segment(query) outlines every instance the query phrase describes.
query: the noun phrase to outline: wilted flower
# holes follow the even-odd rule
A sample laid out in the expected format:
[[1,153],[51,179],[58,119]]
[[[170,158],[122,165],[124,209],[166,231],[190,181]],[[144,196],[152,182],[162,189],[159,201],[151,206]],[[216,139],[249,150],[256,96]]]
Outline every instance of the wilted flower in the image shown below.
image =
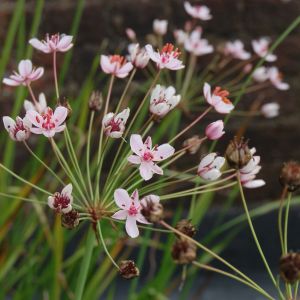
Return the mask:
[[36,110],[31,110],[27,111],[26,116],[31,123],[36,127],[31,127],[31,132],[35,134],[42,134],[47,137],[53,137],[57,133],[62,131],[66,128],[64,123],[68,115],[68,109],[62,106],[58,106],[53,113],[52,109],[48,107],[46,113],[40,115]]
[[203,140],[197,135],[195,135],[190,138],[184,141],[183,146],[183,147],[187,148],[187,151],[191,154],[195,154],[198,150],[200,147]]
[[290,161],[286,163],[285,162],[281,171],[280,178],[279,177],[280,182],[283,186],[288,188],[288,191],[293,192],[300,188],[300,163],[295,161]]
[[130,138],[130,144],[132,151],[137,155],[131,155],[128,157],[128,161],[133,164],[137,164],[140,165],[139,170],[140,170],[140,174],[144,180],[148,180],[152,178],[154,173],[162,175],[163,171],[155,162],[163,161],[168,158],[174,154],[175,150],[172,146],[166,143],[159,146],[155,145],[152,149],[152,140],[150,136],[145,140],[144,144],[141,136],[137,134],[132,134]]
[[8,132],[10,137],[15,141],[19,141],[20,142],[24,141],[29,138],[30,134],[31,123],[30,122],[26,117],[24,118],[17,117],[15,122],[12,118],[8,116],[4,116],[3,119],[4,126],[7,131]]
[[185,39],[184,46],[186,50],[187,51],[192,53],[197,56],[200,56],[208,54],[213,52],[214,49],[212,45],[210,45],[207,39],[202,39],[201,37],[202,33],[202,29],[201,27],[197,27],[196,29],[192,31],[190,35]]
[[90,110],[95,111],[100,111],[102,107],[103,101],[101,92],[97,91],[93,91],[89,99],[89,106]]
[[219,87],[216,87],[212,94],[211,91],[211,86],[207,83],[205,83],[203,89],[204,96],[207,102],[214,107],[216,111],[220,113],[225,114],[229,113],[234,107],[230,100],[226,97],[230,94],[227,90],[223,90]]
[[134,261],[130,260],[122,260],[119,266],[119,271],[121,276],[126,279],[130,279],[136,277],[138,277],[140,273],[139,269],[136,266]]
[[200,163],[197,172],[200,177],[206,180],[211,181],[218,179],[222,174],[220,170],[224,164],[226,162],[225,161],[224,157],[219,156],[218,157],[216,153],[210,153],[203,158]]
[[136,35],[135,31],[131,28],[126,28],[125,33],[126,31],[126,34],[130,41],[131,40],[133,42],[137,41],[136,40]]
[[145,46],[146,50],[147,51],[149,55],[151,60],[154,61],[159,69],[163,69],[166,68],[172,70],[177,70],[181,69],[185,67],[182,63],[182,61],[178,59],[180,53],[178,49],[173,47],[175,46],[167,42],[160,52],[159,50],[156,52],[154,51],[152,46],[149,44]]
[[207,6],[203,5],[198,5],[192,6],[189,2],[185,1],[184,3],[184,7],[187,13],[194,18],[199,19],[205,21],[210,20],[212,17],[211,13],[210,15],[210,10]]
[[184,31],[180,29],[176,30],[174,30],[174,33],[173,33],[177,44],[179,45],[183,45],[185,41],[188,37],[188,34]]
[[130,110],[131,109],[127,108],[120,113],[119,114],[109,113],[105,115],[102,121],[103,128],[105,135],[106,135],[113,138],[120,138],[124,132],[126,123],[129,116]]
[[179,231],[188,236],[193,237],[196,233],[196,229],[194,225],[192,224],[190,220],[184,219],[183,219],[176,224],[175,228]]
[[263,116],[267,118],[273,118],[278,116],[279,114],[280,105],[278,103],[274,102],[269,102],[271,103],[267,103],[263,105],[262,104],[261,110],[260,110]]
[[291,253],[284,254],[280,259],[280,274],[284,281],[292,284],[300,279],[300,253],[296,252],[289,252]]
[[50,208],[54,210],[58,213],[63,213],[65,214],[71,212],[72,208],[73,199],[72,192],[72,184],[68,184],[68,185],[64,187],[61,193],[57,192],[52,196],[48,196],[48,204]]
[[38,40],[37,38],[33,38],[29,40],[29,43],[35,48],[45,53],[61,52],[65,52],[72,48],[73,47],[73,43],[72,42],[73,36],[62,34],[56,34],[49,36],[49,34],[47,34],[45,38],[45,40]]
[[172,86],[167,87],[159,85],[156,85],[151,94],[150,103],[150,112],[160,118],[164,117],[167,113],[173,109],[180,102],[181,96],[179,95],[175,95],[176,91],[174,87]]
[[78,226],[80,222],[79,219],[79,213],[74,209],[73,208],[70,212],[62,214],[61,217],[61,222],[62,226],[68,229],[72,229]]
[[273,54],[272,53],[268,54],[269,49],[270,39],[265,37],[262,37],[262,38],[255,40],[252,41],[252,46],[255,53],[260,57],[265,57],[265,60],[268,62],[274,62],[277,58],[277,56]]
[[18,70],[19,72],[18,74],[15,70],[13,73],[15,73],[8,78],[3,78],[3,83],[10,86],[18,86],[22,85],[26,86],[30,85],[31,82],[34,81],[38,80],[42,76],[44,72],[44,68],[40,67],[36,68],[38,69],[33,68],[32,63],[30,60],[26,59],[27,60],[21,60],[18,66]]
[[240,178],[242,185],[247,188],[257,188],[265,185],[265,181],[260,179],[255,179],[261,168],[259,164],[260,160],[260,156],[253,156],[256,151],[254,147],[250,150],[252,157],[248,163],[243,167],[239,170]]
[[34,110],[41,114],[43,114],[46,112],[47,108],[47,103],[46,98],[44,93],[40,93],[39,95],[38,102],[34,104],[31,101],[27,100],[24,101],[24,107],[25,111]]
[[119,78],[123,78],[127,77],[129,73],[133,68],[133,66],[131,62],[127,62],[125,58],[125,57],[118,55],[112,55],[108,56],[104,55],[101,55],[100,62],[101,67],[104,72],[108,74],[111,74]]
[[268,67],[267,69],[265,66],[261,66],[263,67],[260,67],[254,70],[253,74],[252,75],[253,79],[258,82],[263,82],[269,79]]
[[160,221],[163,217],[163,207],[161,203],[160,202],[160,198],[156,195],[149,195],[144,197],[141,201],[142,210],[141,211],[142,215],[146,218],[146,220],[152,223],[156,223]]
[[161,20],[155,19],[153,22],[153,30],[157,35],[161,35],[161,36],[165,35],[167,31],[168,21],[166,20]]
[[139,44],[131,44],[128,46],[129,58],[131,63],[137,68],[141,68],[141,69],[146,67],[148,63],[150,58],[145,48],[141,48],[140,49]]
[[224,54],[226,55],[230,55],[234,58],[242,60],[248,60],[251,56],[251,54],[244,49],[244,44],[239,40],[234,40],[236,41],[228,42],[226,43],[224,49]]
[[282,73],[280,73],[277,67],[270,67],[268,70],[268,77],[271,82],[277,89],[282,90],[288,90],[289,88],[289,84],[282,81],[283,75],[282,77]]
[[186,239],[178,239],[174,244],[172,250],[172,256],[176,264],[186,264],[190,263],[196,259],[196,254],[197,248],[195,244],[190,241]]
[[212,140],[216,140],[223,136],[225,133],[225,131],[223,131],[224,127],[224,124],[222,120],[218,120],[208,125],[205,130],[205,133],[208,139]]
[[125,228],[127,233],[131,238],[135,238],[139,235],[139,231],[138,227],[136,223],[137,222],[145,224],[150,224],[141,213],[141,204],[139,198],[138,190],[135,190],[132,194],[130,198],[127,191],[123,189],[117,189],[114,193],[114,199],[117,206],[122,209],[118,211],[111,216],[112,218],[120,220],[126,220]]

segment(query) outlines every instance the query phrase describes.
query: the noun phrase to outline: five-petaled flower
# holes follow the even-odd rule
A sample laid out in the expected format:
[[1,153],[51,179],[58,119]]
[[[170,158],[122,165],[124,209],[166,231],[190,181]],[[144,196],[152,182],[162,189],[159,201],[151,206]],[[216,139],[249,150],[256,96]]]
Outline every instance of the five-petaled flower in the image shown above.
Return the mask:
[[34,110],[35,110],[39,113],[42,114],[46,113],[47,107],[47,103],[46,98],[44,93],[40,93],[39,96],[39,101],[36,103],[34,105],[31,101],[27,100],[24,101],[24,107],[25,111]]
[[220,170],[224,164],[225,162],[225,158],[217,155],[216,153],[211,153],[207,155],[201,160],[201,161],[198,167],[198,171],[197,172],[200,177],[206,180],[211,181],[218,179],[222,174]]
[[268,70],[268,77],[270,81],[277,89],[282,90],[288,90],[289,88],[289,84],[285,82],[283,82],[283,78],[282,73],[280,73],[277,67],[270,67]]
[[274,102],[269,102],[271,103],[267,103],[263,105],[262,104],[261,110],[260,110],[262,114],[265,118],[273,118],[278,116],[279,115],[280,105],[278,103]]
[[271,53],[268,53],[269,51],[270,38],[263,37],[262,38],[255,40],[252,41],[252,46],[255,53],[260,57],[265,57],[265,60],[268,62],[274,62],[277,58],[277,56]]
[[234,107],[230,100],[226,97],[230,94],[227,90],[223,90],[219,87],[216,87],[212,94],[211,91],[211,86],[207,83],[205,83],[203,89],[204,96],[206,100],[210,105],[214,107],[216,111],[222,114],[226,114],[230,112]]
[[53,196],[49,196],[48,199],[48,206],[52,209],[56,211],[57,213],[61,213],[65,214],[70,212],[72,209],[73,198],[72,193],[72,184],[68,184],[68,185],[64,187],[60,193],[56,192]]
[[47,54],[49,53],[58,52],[66,52],[73,47],[73,42],[72,44],[73,36],[62,34],[56,33],[58,34],[51,35],[47,34],[45,38],[45,40],[38,40],[37,38],[33,38],[29,40],[29,43],[35,48]]
[[30,122],[26,117],[24,118],[17,117],[15,122],[12,118],[8,116],[4,116],[3,119],[4,126],[7,131],[8,132],[10,137],[15,141],[20,141],[18,142],[24,141],[29,138],[30,134],[31,124]]
[[129,116],[130,110],[131,109],[127,108],[120,113],[119,114],[109,113],[105,115],[102,121],[103,128],[105,135],[106,135],[113,138],[120,138],[124,132],[126,123]]
[[230,41],[225,44],[224,50],[224,54],[228,56],[230,55],[231,56],[234,58],[242,60],[248,60],[251,56],[251,54],[244,49],[244,45],[241,40],[237,40],[230,42]]
[[133,68],[133,66],[131,62],[127,62],[125,58],[125,57],[118,55],[112,55],[108,56],[104,55],[101,55],[100,62],[101,67],[104,72],[108,74],[111,74],[119,78],[123,78],[127,77],[129,73]]
[[148,63],[150,58],[145,48],[141,48],[140,49],[139,44],[131,44],[128,46],[129,58],[130,62],[137,68],[141,68],[141,69],[146,67]]
[[58,106],[53,113],[52,109],[48,107],[46,112],[43,114],[39,114],[36,110],[31,110],[27,111],[26,116],[31,123],[36,127],[31,127],[31,132],[35,134],[42,134],[47,137],[53,137],[57,133],[62,131],[66,128],[64,123],[68,115],[68,109],[63,106]]
[[44,72],[44,68],[43,67],[39,67],[35,69],[32,64],[31,60],[25,59],[27,60],[21,60],[18,66],[18,72],[14,71],[14,74],[9,77],[10,78],[5,78],[3,79],[3,83],[10,86],[18,86],[22,85],[26,86],[30,85],[32,81],[34,81],[38,80],[42,76]]
[[[139,197],[138,190],[135,190],[130,197],[127,191],[123,189],[117,189],[114,193],[114,198],[117,205],[121,209],[112,215],[112,218],[120,220],[126,220],[125,228],[127,233],[131,238],[135,238],[139,235],[139,231],[138,227],[136,223],[137,222],[144,224],[150,224],[141,213],[142,205],[144,198],[139,202]],[[155,197],[159,199],[156,195]]]
[[154,51],[152,46],[149,44],[145,46],[146,50],[147,51],[149,55],[151,60],[154,61],[159,69],[163,69],[166,68],[170,70],[177,70],[181,69],[185,67],[182,63],[183,62],[177,58],[181,55],[180,54],[179,50],[172,45],[174,44],[166,43],[160,52],[159,50],[156,52]]
[[167,30],[168,22],[167,20],[163,20],[155,19],[153,22],[153,31],[158,35],[162,36],[166,34]]
[[205,21],[210,20],[212,17],[211,13],[210,15],[210,10],[207,6],[203,5],[195,5],[193,6],[187,1],[184,2],[184,7],[187,13],[194,18],[199,19]]
[[268,68],[264,66],[262,66],[258,68],[254,70],[254,71],[252,75],[253,79],[258,82],[260,82],[260,83],[265,81],[268,80],[269,77]]
[[[260,160],[260,156],[252,156],[250,160],[247,164],[247,165],[240,169],[239,170],[239,174],[242,185],[247,188],[257,188],[265,185],[265,181],[260,179],[255,179],[261,168],[259,164]],[[250,150],[251,154],[254,155],[257,149],[253,148],[251,149]]]
[[202,29],[201,27],[197,27],[196,29],[192,31],[190,35],[185,39],[184,46],[186,50],[187,51],[192,53],[197,56],[200,56],[208,54],[213,52],[214,50],[213,46],[209,44],[208,40],[206,39],[202,39],[201,37],[202,33]]
[[140,174],[144,180],[148,180],[152,178],[154,173],[161,175],[163,174],[163,171],[155,162],[163,161],[173,155],[175,150],[172,146],[166,143],[161,145],[160,146],[156,145],[152,148],[152,140],[150,136],[145,140],[144,144],[141,136],[137,134],[132,134],[130,138],[130,144],[132,151],[136,154],[128,156],[128,160],[130,163],[140,165],[139,170],[140,170]]
[[160,118],[164,117],[167,113],[171,110],[180,102],[181,96],[179,95],[175,95],[176,91],[174,87],[170,85],[167,89],[166,87],[160,85],[156,85],[151,94],[150,103],[150,112]]

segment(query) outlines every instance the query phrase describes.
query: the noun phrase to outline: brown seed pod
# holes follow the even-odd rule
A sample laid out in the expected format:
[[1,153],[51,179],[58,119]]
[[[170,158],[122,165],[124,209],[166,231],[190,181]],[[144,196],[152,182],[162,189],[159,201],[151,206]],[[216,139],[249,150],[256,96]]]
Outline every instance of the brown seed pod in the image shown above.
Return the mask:
[[295,161],[290,161],[286,163],[284,163],[279,179],[279,180],[282,185],[287,188],[289,192],[293,192],[297,190],[300,186],[300,163],[299,163]]
[[74,209],[72,209],[69,213],[63,214],[61,216],[61,222],[62,226],[68,229],[72,229],[78,226],[79,224],[79,213]]
[[178,239],[174,244],[172,250],[172,256],[174,260],[175,263],[180,264],[186,264],[190,263],[196,259],[196,252],[197,248],[196,245],[188,240],[184,239]]
[[179,231],[188,236],[192,237],[194,236],[196,232],[196,228],[194,226],[191,222],[190,220],[184,219],[177,223],[175,228]]
[[202,143],[202,142],[201,138],[197,135],[195,135],[190,138],[184,141],[183,146],[185,149],[187,146],[187,150],[189,154],[195,154],[199,149]]
[[300,278],[300,253],[292,252],[289,253],[284,255],[280,258],[280,274],[284,281],[289,283],[293,283],[299,280]]
[[146,218],[146,220],[152,223],[156,223],[163,219],[163,214],[164,210],[163,209],[163,205],[159,202],[159,198],[155,198],[157,197],[153,195],[150,195],[145,197],[141,203],[141,207],[142,207],[141,211],[142,215]]
[[121,276],[126,279],[130,279],[136,277],[138,277],[140,273],[138,268],[136,266],[134,261],[130,260],[122,260],[119,266],[120,270],[119,271]]
[[93,111],[100,111],[102,107],[103,101],[102,94],[98,91],[93,91],[89,99],[89,109]]

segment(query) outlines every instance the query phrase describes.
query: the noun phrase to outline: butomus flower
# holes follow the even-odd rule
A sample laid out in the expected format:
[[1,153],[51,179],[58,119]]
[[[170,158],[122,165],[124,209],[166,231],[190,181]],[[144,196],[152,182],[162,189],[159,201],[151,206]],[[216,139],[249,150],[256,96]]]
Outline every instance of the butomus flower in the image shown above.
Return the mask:
[[213,122],[206,127],[205,132],[206,135],[208,139],[213,140],[217,140],[222,137],[225,133],[223,130],[224,130],[224,123],[222,120],[218,120],[218,121]]
[[153,31],[157,34],[162,36],[166,34],[167,30],[168,22],[167,20],[163,20],[155,19],[153,22]]
[[265,57],[265,60],[268,62],[274,62],[277,58],[277,56],[271,53],[268,54],[269,50],[270,39],[266,37],[262,37],[260,38],[252,41],[252,46],[255,53],[260,57]]
[[3,119],[4,126],[12,140],[19,141],[19,142],[24,141],[29,138],[30,135],[31,123],[26,117],[24,118],[17,117],[15,122],[11,117],[7,116],[4,116]]
[[210,14],[210,10],[207,6],[203,5],[195,5],[193,6],[187,1],[184,2],[184,7],[187,13],[194,18],[199,19],[203,21],[206,21],[212,19],[212,15]]
[[24,100],[24,109],[27,111],[31,110],[35,110],[39,113],[41,114],[46,113],[47,107],[47,103],[46,98],[44,93],[40,93],[39,96],[37,104],[36,102],[35,104],[28,100]]
[[65,213],[63,214],[69,213],[72,209],[73,198],[72,193],[72,184],[67,184],[69,185],[65,186],[61,192],[56,192],[53,196],[49,196],[48,199],[48,203],[49,207],[59,213]]
[[140,174],[144,180],[148,180],[152,178],[154,173],[161,175],[163,174],[163,170],[155,163],[161,161],[162,161],[168,158],[174,154],[175,150],[172,146],[166,143],[161,145],[160,146],[156,145],[152,148],[152,140],[150,136],[143,142],[141,136],[137,134],[132,134],[130,138],[130,142],[131,150],[136,154],[128,156],[128,160],[130,163],[140,165],[139,170],[140,170]]
[[251,56],[251,54],[244,49],[244,45],[241,40],[237,40],[233,41],[230,41],[225,44],[224,50],[224,54],[232,56],[234,58],[242,60],[248,60]]
[[207,155],[201,160],[201,161],[198,167],[198,171],[197,172],[200,177],[206,180],[211,181],[218,179],[222,174],[220,170],[224,164],[225,162],[225,158],[217,155],[216,153],[211,153]]
[[285,82],[283,82],[283,76],[281,72],[280,73],[277,67],[270,67],[268,70],[268,77],[270,81],[273,85],[275,87],[280,90],[288,90],[289,88],[289,84]]
[[112,55],[108,56],[104,55],[101,55],[100,62],[101,67],[104,73],[111,74],[119,78],[123,78],[127,77],[129,73],[133,68],[133,66],[131,62],[127,62],[125,58],[125,57],[118,55]]
[[267,103],[263,105],[262,104],[261,110],[260,110],[262,114],[265,118],[273,118],[278,116],[279,115],[280,105],[278,103],[274,102],[269,102],[271,103]]
[[130,62],[137,68],[141,68],[141,69],[146,67],[150,59],[150,58],[145,48],[140,48],[139,44],[131,44],[128,46],[129,58]]

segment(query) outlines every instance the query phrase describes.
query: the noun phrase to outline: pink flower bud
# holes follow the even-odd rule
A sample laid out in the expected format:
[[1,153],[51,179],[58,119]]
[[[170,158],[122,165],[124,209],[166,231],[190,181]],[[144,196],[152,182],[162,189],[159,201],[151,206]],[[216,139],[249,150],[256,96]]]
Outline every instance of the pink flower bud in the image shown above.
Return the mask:
[[210,124],[206,127],[205,133],[208,139],[212,140],[216,140],[223,136],[223,134],[226,133],[222,130],[224,129],[224,124],[222,120],[218,120]]

